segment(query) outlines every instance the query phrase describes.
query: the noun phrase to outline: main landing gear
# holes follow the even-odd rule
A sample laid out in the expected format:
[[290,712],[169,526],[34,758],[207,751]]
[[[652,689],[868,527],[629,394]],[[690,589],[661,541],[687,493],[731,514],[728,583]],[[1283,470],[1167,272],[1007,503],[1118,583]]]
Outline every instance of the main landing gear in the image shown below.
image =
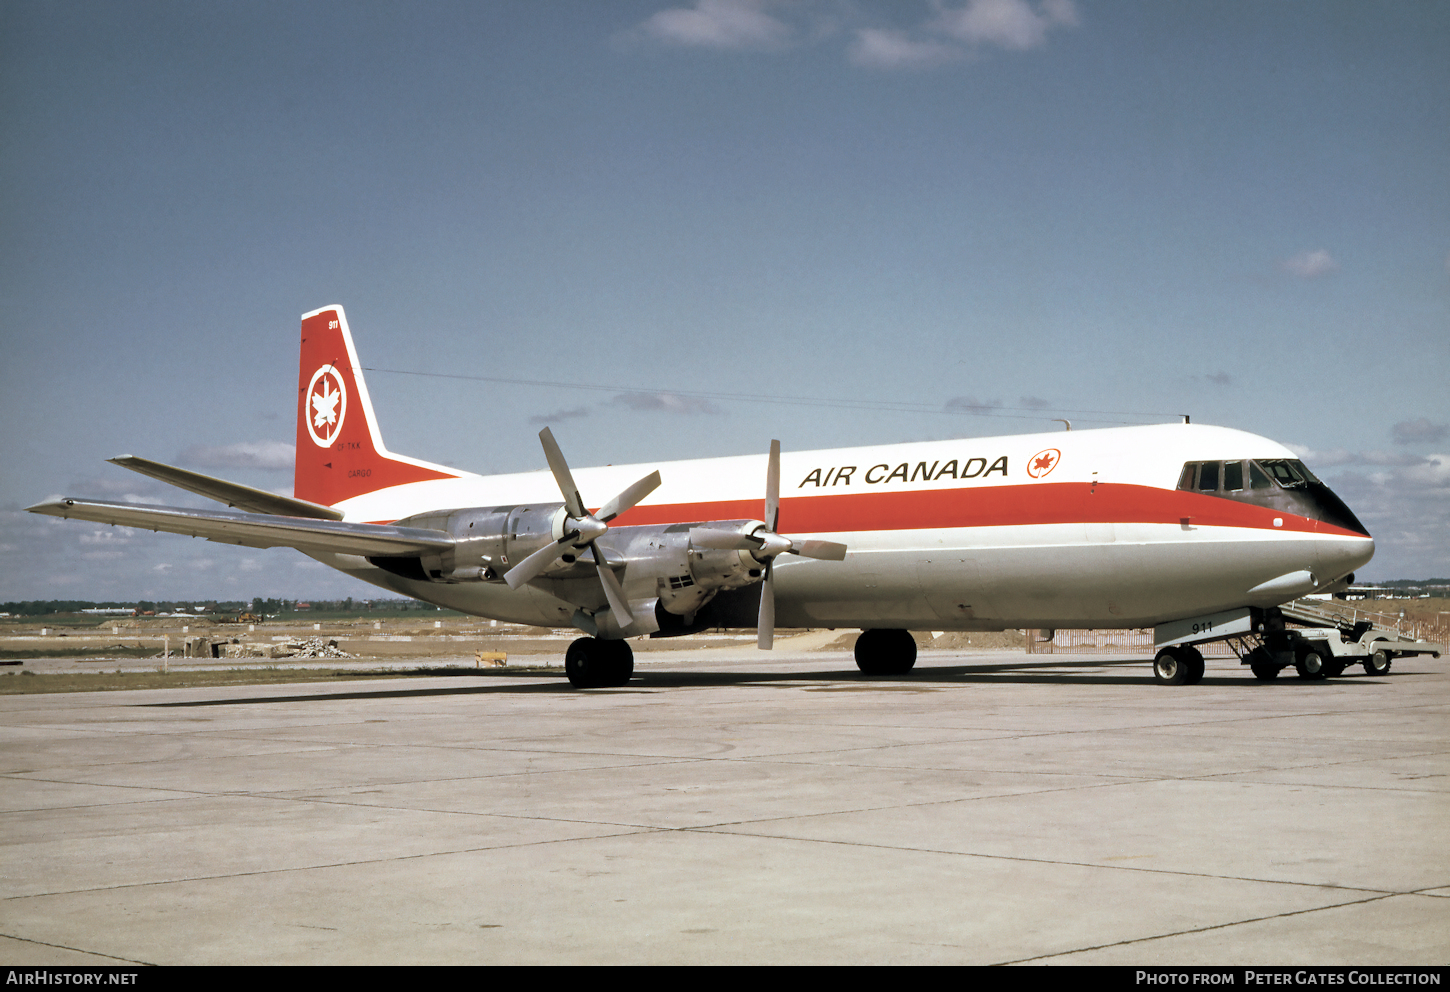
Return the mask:
[[1196,684],[1202,680],[1206,668],[1203,656],[1196,648],[1188,645],[1180,645],[1166,648],[1158,653],[1154,662],[1154,675],[1157,682],[1168,685],[1189,685]]
[[626,685],[630,681],[633,671],[633,652],[625,640],[603,640],[593,637],[583,637],[574,641],[567,650],[565,658],[565,670],[570,683],[577,688],[600,688]]
[[854,647],[854,656],[859,669],[866,675],[904,675],[913,668],[918,653],[915,640],[909,631],[901,629],[867,629],[858,637]]

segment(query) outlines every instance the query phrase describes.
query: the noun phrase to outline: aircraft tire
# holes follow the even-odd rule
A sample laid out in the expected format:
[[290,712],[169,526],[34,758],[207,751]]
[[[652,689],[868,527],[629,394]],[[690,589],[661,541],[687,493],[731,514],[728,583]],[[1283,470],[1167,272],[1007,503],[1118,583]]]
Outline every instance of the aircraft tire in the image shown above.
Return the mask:
[[856,663],[861,672],[868,675],[901,675],[910,672],[914,666],[917,655],[916,643],[910,632],[902,629],[867,629],[858,637],[854,647],[854,655]]
[[1328,677],[1330,662],[1328,658],[1315,647],[1308,645],[1302,645],[1298,652],[1295,668],[1300,678],[1308,680],[1322,680]]
[[609,665],[610,680],[607,685],[616,686],[622,686],[627,684],[632,678],[634,666],[632,649],[626,640],[622,640],[602,642],[610,650]]
[[1252,650],[1247,656],[1250,669],[1256,679],[1260,681],[1271,681],[1277,678],[1280,672],[1280,666],[1273,662],[1267,650],[1261,646]]
[[577,688],[600,688],[626,684],[632,676],[633,668],[632,650],[625,641],[605,641],[592,637],[582,637],[571,643],[565,654],[565,670],[570,683]]
[[1190,645],[1180,647],[1180,655],[1188,669],[1184,683],[1186,685],[1194,685],[1201,682],[1206,672],[1206,664],[1202,654],[1194,647]]
[[1375,650],[1363,663],[1363,668],[1367,675],[1375,676],[1388,674],[1392,666],[1392,660],[1387,652],[1382,650]]
[[1181,655],[1178,648],[1168,647],[1159,652],[1155,658],[1153,666],[1155,680],[1160,684],[1177,686],[1188,684],[1191,670],[1191,663]]

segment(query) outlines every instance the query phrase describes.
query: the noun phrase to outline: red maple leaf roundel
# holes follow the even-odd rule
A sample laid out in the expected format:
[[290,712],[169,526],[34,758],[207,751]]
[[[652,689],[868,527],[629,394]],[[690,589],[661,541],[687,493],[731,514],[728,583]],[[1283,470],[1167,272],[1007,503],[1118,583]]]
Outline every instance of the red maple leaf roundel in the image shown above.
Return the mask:
[[1051,472],[1060,459],[1061,455],[1059,449],[1045,449],[1032,457],[1028,462],[1027,471],[1030,477],[1036,479],[1042,478]]
[[316,371],[309,386],[303,414],[307,419],[307,427],[315,443],[322,447],[330,447],[341,428],[346,411],[346,393],[341,377],[333,366],[325,365]]

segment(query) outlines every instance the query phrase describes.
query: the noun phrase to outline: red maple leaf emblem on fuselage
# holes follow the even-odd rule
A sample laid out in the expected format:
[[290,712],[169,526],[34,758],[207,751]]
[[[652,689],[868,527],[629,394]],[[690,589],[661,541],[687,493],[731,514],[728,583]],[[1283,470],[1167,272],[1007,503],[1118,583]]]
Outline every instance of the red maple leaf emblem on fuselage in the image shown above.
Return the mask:
[[1059,449],[1045,449],[1032,457],[1029,461],[1027,470],[1030,477],[1035,479],[1040,478],[1050,473],[1060,459],[1061,455]]

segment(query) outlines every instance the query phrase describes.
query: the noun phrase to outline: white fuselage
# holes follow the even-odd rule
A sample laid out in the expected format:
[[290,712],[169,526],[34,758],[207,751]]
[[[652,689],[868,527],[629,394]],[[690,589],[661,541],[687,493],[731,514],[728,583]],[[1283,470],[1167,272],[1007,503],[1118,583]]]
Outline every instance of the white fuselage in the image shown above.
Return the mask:
[[[846,543],[844,562],[780,557],[775,571],[777,623],[786,626],[975,630],[1032,627],[1134,627],[1246,605],[1274,605],[1248,591],[1288,573],[1310,572],[1320,588],[1369,562],[1374,548],[1369,536],[1305,517],[1176,488],[1186,461],[1295,458],[1284,446],[1249,433],[1201,425],[1161,425],[781,453],[780,534]],[[651,525],[763,517],[766,455],[745,456],[575,470],[575,479],[587,505],[593,507],[656,468],[663,484],[611,526]],[[486,477],[472,475],[405,484],[336,503],[349,522],[391,522],[426,511],[560,502],[558,486],[548,471]],[[499,581],[444,585],[401,578],[352,555],[317,554],[319,560],[386,588],[464,612],[522,623],[566,626],[575,607],[551,595],[547,580],[515,591]]]

